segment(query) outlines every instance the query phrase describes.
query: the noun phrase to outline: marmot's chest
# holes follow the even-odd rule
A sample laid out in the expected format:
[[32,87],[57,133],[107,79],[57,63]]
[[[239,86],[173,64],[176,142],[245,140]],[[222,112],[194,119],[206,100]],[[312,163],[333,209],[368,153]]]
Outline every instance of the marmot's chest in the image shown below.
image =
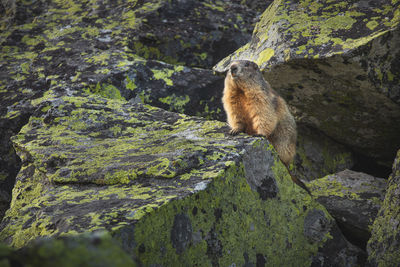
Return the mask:
[[260,116],[257,113],[257,106],[256,108],[257,102],[253,100],[255,99],[251,99],[244,94],[242,93],[243,94],[239,94],[239,103],[241,115],[243,116],[245,127],[244,131],[249,135],[253,135],[257,134],[257,131],[255,122],[256,116]]

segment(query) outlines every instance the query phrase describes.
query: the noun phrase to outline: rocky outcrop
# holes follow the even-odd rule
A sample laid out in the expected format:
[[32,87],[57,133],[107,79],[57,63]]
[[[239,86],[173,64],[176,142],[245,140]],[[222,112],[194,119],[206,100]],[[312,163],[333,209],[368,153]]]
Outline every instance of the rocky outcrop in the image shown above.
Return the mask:
[[[136,265],[247,265],[317,265],[350,266],[362,263],[363,253],[346,241],[333,219],[324,208],[291,182],[288,174],[265,139],[242,135],[229,137],[227,124],[170,112],[166,110],[225,121],[220,101],[224,78],[214,76],[210,70],[195,68],[212,66],[226,53],[244,43],[261,7],[269,1],[111,1],[1,1],[0,12],[6,14],[0,22],[0,54],[0,134],[3,138],[0,150],[0,205],[11,200],[11,206],[1,224],[0,239],[21,251],[0,248],[0,263],[27,264],[57,265],[56,257],[68,258],[64,251],[75,251],[75,246],[83,246],[95,254],[97,248],[113,251],[125,251]],[[295,166],[296,173],[307,180],[353,166],[353,155],[345,146],[336,146],[336,140],[317,130],[300,125],[299,152]],[[49,245],[60,250],[30,260],[18,256],[30,257],[43,251],[50,252]],[[86,232],[97,233],[100,229],[113,237],[87,237]],[[34,242],[39,237],[49,238],[44,241]],[[14,154],[13,145],[22,161]]]
[[399,264],[400,260],[400,233],[399,229],[400,221],[400,149],[393,164],[393,171],[389,178],[389,180],[385,197],[383,204],[372,227],[372,236],[368,243],[367,251],[368,251],[370,263],[374,266],[395,266]]
[[[216,62],[217,56],[207,54],[206,60],[196,56],[194,49],[200,49],[216,55],[218,42],[223,48],[224,54],[240,43],[230,40],[228,46],[226,40],[235,35],[234,40],[243,40],[249,33],[249,28],[255,15],[255,11],[249,11],[249,7],[261,10],[269,1],[241,1],[219,2],[214,5],[210,2],[186,1],[157,1],[133,4],[125,3],[118,5],[113,1],[90,2],[74,1],[63,2],[47,1],[3,1],[0,11],[11,15],[6,21],[0,21],[2,28],[8,29],[0,32],[1,51],[0,56],[0,135],[2,136],[0,150],[0,216],[7,208],[17,172],[20,168],[20,162],[13,149],[9,138],[18,133],[34,111],[35,100],[46,94],[50,88],[59,95],[69,95],[74,91],[97,94],[108,98],[129,100],[133,103],[141,102],[173,111],[222,121],[226,121],[221,102],[223,77],[214,76],[210,70],[189,67],[177,64],[173,65],[152,59],[158,59],[190,65],[207,66]],[[327,152],[333,158],[322,161],[327,166],[317,166],[306,163],[317,163],[314,158],[327,150],[336,151],[326,142],[318,146],[318,151],[306,151],[310,146],[305,135],[305,145],[299,144],[300,164],[304,163],[304,167],[298,165],[297,172],[306,180],[342,170],[342,166],[350,167],[349,154],[342,149],[340,153]],[[179,39],[179,46],[177,43],[171,51],[179,57],[172,60],[172,55],[155,51],[166,51]],[[193,31],[181,31],[181,36],[175,40],[172,35],[183,25]],[[245,12],[242,16],[233,15],[228,12],[221,12],[221,9]],[[152,29],[153,35],[147,35],[150,24],[159,26]],[[192,36],[206,38],[200,43],[196,43]],[[189,50],[197,59],[188,57]],[[214,35],[206,35],[212,27]],[[205,19],[198,25],[199,16]],[[155,21],[161,17],[167,21]],[[326,140],[318,132],[319,139]],[[191,59],[193,64],[184,61]],[[239,2],[245,4],[240,7]]]
[[387,0],[378,2],[357,1],[347,2],[328,1],[320,2],[300,1],[276,1],[265,11],[256,27],[250,42],[223,60],[215,67],[215,71],[223,71],[232,59],[250,59],[258,63],[273,87],[282,94],[289,104],[295,107],[295,113],[298,120],[319,129],[335,140],[350,147],[355,151],[372,158],[389,166],[400,144],[398,136],[400,132],[400,90],[399,69],[400,48],[398,45],[400,38],[399,18],[400,2]]
[[341,229],[347,238],[361,247],[365,248],[368,240],[371,236],[371,227],[383,202],[385,195],[386,179],[378,178],[362,173],[346,170],[335,174],[327,176],[323,178],[312,181],[309,185],[317,201],[326,207],[329,212],[335,219],[338,223]]
[[[12,140],[22,160],[22,168],[18,175],[11,206],[1,224],[0,239],[16,247],[23,247],[31,240],[45,236],[73,235],[89,231],[107,230],[138,263],[143,265],[158,264],[166,265],[187,264],[240,265],[262,261],[277,265],[285,265],[295,261],[302,265],[309,265],[314,261],[330,262],[334,264],[355,264],[360,252],[344,239],[330,215],[300,188],[292,183],[289,175],[270,144],[263,138],[253,138],[243,134],[237,137],[228,137],[228,127],[223,123],[190,117],[139,104],[133,105],[123,100],[110,100],[96,96],[56,96],[50,92],[47,96],[37,101],[38,106],[28,122]],[[332,245],[343,257],[332,257]]]

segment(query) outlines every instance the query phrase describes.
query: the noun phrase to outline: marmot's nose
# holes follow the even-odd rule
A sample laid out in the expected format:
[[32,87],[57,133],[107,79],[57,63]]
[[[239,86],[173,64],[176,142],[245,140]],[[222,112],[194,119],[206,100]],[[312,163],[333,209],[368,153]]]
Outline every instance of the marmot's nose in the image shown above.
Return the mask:
[[236,64],[232,64],[234,65],[231,65],[230,70],[231,70],[231,74],[236,74],[237,70],[238,70],[238,66]]

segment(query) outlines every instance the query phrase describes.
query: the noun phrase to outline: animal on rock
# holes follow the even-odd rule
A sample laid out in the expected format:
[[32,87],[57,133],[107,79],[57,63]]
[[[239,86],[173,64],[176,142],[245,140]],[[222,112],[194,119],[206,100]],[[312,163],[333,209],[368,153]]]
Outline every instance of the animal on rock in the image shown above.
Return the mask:
[[225,84],[222,101],[225,110],[227,114],[228,123],[231,127],[230,134],[235,135],[241,132],[244,132],[250,135],[261,135],[266,137],[272,144],[276,150],[281,160],[288,170],[293,181],[308,192],[311,196],[310,192],[303,182],[294,176],[289,169],[289,165],[295,155],[297,134],[296,123],[284,99],[275,92],[264,78],[256,63],[246,60],[235,60],[230,65],[225,80]]

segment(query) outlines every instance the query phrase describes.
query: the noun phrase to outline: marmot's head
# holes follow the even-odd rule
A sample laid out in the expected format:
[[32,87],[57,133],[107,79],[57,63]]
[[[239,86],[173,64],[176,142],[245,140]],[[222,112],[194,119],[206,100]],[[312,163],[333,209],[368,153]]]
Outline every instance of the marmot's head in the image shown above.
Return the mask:
[[252,87],[255,85],[263,86],[264,80],[261,72],[259,69],[257,64],[251,61],[245,60],[235,60],[230,64],[227,75],[227,79],[229,79],[238,86],[242,88],[242,89]]

